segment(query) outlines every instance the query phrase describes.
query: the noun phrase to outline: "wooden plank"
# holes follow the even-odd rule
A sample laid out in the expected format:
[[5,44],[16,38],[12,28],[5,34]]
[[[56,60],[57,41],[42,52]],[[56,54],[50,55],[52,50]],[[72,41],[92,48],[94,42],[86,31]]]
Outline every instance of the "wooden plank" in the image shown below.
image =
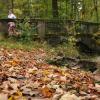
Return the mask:
[[[70,20],[57,19],[42,19],[37,18],[33,19],[30,19],[30,22],[36,22],[40,21],[49,22],[61,22],[70,23],[71,22],[83,24],[90,24],[93,25],[91,24],[96,25],[100,25],[100,23],[94,22],[90,22],[82,21],[74,20],[68,19]],[[0,22],[5,22],[14,21],[18,21],[22,22],[26,19],[13,19],[15,20],[11,19],[0,19]]]

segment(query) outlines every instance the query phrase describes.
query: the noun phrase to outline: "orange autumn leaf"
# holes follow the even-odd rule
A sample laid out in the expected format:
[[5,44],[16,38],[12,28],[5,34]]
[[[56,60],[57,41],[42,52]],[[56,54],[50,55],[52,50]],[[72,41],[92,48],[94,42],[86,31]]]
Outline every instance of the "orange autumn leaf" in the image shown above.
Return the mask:
[[15,66],[21,63],[20,62],[19,60],[11,60],[13,61],[8,61],[7,64],[9,64],[13,66]]
[[48,98],[52,97],[53,93],[53,90],[47,87],[43,87],[45,88],[42,88],[41,92],[44,97]]

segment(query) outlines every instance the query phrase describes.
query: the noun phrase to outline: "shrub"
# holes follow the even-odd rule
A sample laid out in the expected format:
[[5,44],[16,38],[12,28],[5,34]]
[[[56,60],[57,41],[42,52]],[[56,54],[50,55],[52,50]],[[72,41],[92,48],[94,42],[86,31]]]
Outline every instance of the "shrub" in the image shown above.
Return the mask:
[[19,40],[24,41],[31,41],[33,38],[35,32],[34,29],[34,25],[33,27],[30,23],[30,19],[29,18],[25,18],[23,22],[21,23],[22,22],[17,22],[17,28],[18,30],[17,31],[21,33],[19,39]]

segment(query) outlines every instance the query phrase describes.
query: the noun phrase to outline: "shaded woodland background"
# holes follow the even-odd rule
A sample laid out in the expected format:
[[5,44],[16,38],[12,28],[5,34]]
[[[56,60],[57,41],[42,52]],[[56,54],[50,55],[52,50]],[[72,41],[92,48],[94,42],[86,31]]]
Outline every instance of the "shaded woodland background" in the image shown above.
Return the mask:
[[27,17],[32,18],[46,18],[51,19],[53,18],[68,19],[81,20],[95,22],[99,22],[100,16],[100,1],[96,0],[20,0],[22,1],[18,0],[2,0],[4,1],[0,1],[0,18],[7,18],[8,11],[9,9],[13,9],[14,13],[16,14],[17,18],[23,18]]

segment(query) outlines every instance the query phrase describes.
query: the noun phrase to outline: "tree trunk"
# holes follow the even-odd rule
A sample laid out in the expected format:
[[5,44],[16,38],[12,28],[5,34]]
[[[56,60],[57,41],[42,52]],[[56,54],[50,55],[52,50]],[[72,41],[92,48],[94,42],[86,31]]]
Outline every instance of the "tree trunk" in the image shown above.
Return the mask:
[[14,4],[14,0],[11,0],[11,7],[13,13]]
[[93,0],[95,10],[96,16],[96,21],[99,22],[99,18],[98,11],[98,1],[97,0]]
[[52,0],[52,10],[53,18],[57,18],[58,16],[58,0]]

